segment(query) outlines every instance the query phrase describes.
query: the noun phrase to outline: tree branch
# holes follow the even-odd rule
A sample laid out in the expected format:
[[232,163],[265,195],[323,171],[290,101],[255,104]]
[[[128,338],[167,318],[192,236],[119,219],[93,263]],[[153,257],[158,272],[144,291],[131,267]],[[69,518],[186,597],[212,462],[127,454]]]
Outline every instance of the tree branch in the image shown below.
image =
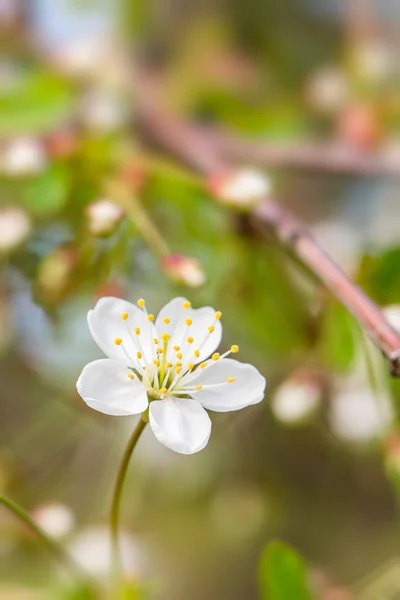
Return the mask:
[[[380,309],[340,268],[319,246],[305,225],[296,217],[271,198],[267,197],[252,210],[255,218],[265,224],[282,244],[287,245],[298,258],[309,267],[339,301],[343,303],[365,329],[376,345],[388,359],[391,373],[396,376],[400,376],[400,334],[388,323]],[[162,111],[152,103],[143,102],[138,111],[139,126],[146,137],[169,152],[207,178],[234,168],[226,158],[225,154],[206,132]]]

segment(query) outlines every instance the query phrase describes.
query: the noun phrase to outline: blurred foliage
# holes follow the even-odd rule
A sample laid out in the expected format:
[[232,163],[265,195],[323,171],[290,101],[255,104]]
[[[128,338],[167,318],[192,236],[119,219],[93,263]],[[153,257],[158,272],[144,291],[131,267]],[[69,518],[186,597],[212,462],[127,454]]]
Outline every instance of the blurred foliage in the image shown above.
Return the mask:
[[262,556],[260,564],[260,571],[261,591],[265,600],[287,600],[290,598],[301,600],[311,600],[311,595],[307,581],[307,568],[304,560],[297,552],[285,544],[278,542],[271,542],[265,550]]

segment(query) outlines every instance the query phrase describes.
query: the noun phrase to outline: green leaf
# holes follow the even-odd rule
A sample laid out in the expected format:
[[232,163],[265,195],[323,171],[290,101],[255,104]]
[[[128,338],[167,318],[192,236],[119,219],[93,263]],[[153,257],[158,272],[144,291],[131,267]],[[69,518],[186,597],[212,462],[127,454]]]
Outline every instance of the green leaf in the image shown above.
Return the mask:
[[310,592],[307,580],[307,567],[305,561],[296,550],[278,541],[274,541],[269,544],[262,555],[260,563],[260,585],[263,599],[268,600],[311,600],[312,596]]
[[326,310],[323,316],[320,339],[322,346],[322,354],[324,361],[328,367],[342,371],[345,371],[350,368],[356,353],[356,333],[354,319],[347,310],[337,300],[332,300]]
[[67,172],[61,165],[53,165],[43,173],[32,179],[26,181],[22,190],[21,200],[30,213],[36,216],[43,217],[56,214],[64,208],[67,200],[69,188],[69,182]]

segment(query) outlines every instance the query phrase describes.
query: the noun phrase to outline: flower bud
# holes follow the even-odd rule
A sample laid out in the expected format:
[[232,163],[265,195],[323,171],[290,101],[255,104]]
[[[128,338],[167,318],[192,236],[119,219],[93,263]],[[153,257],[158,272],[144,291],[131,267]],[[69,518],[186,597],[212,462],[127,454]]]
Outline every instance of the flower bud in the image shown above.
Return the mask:
[[112,234],[116,229],[118,225],[123,218],[125,213],[122,207],[113,201],[103,198],[91,203],[86,207],[85,211],[87,219],[88,228],[91,234],[95,236],[102,236]]
[[270,191],[271,185],[269,178],[259,171],[251,168],[245,168],[222,173],[211,177],[208,182],[208,187],[211,193],[223,204],[231,205],[243,209],[249,209],[261,202]]
[[16,177],[31,176],[40,173],[46,168],[47,163],[47,159],[43,144],[34,138],[22,137],[13,140],[6,144],[1,153],[0,160],[0,171],[10,177]]
[[302,424],[308,421],[316,411],[321,400],[322,390],[320,382],[316,376],[310,372],[301,371],[295,373],[287,380],[278,387],[272,400],[271,408],[273,413],[278,420],[288,425],[293,425]]
[[306,99],[312,108],[320,112],[330,114],[334,113],[346,105],[349,99],[350,95],[349,83],[345,73],[340,69],[334,66],[327,66],[319,70],[311,76],[306,86]]
[[183,255],[177,254],[171,254],[163,262],[163,267],[168,276],[169,276],[178,282],[193,287],[198,287],[204,284],[206,280],[206,276],[203,268],[201,264],[197,259]]
[[72,275],[77,265],[78,259],[75,247],[69,246],[61,246],[45,257],[40,264],[37,280],[37,284],[40,292],[48,302],[54,302],[59,300],[63,295],[67,293],[71,280]]
[[23,242],[29,234],[31,230],[31,222],[29,216],[22,208],[15,206],[0,207],[0,254],[5,254],[11,251]]
[[32,517],[45,532],[53,538],[60,539],[68,535],[74,527],[75,520],[74,515],[68,507],[62,504],[52,503],[37,506],[32,512]]
[[382,127],[376,110],[373,106],[366,104],[357,104],[343,109],[339,115],[337,123],[337,129],[339,137],[345,142],[364,150],[370,150],[374,149],[378,146],[382,136]]

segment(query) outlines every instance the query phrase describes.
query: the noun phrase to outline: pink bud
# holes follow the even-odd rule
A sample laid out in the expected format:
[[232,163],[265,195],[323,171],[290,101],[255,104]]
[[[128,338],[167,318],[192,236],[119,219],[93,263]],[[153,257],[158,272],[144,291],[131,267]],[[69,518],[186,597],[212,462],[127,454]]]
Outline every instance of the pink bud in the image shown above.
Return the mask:
[[182,283],[191,287],[198,287],[204,284],[207,279],[201,264],[197,259],[183,255],[177,254],[173,254],[164,259],[163,266],[166,273],[171,277],[180,283]]

